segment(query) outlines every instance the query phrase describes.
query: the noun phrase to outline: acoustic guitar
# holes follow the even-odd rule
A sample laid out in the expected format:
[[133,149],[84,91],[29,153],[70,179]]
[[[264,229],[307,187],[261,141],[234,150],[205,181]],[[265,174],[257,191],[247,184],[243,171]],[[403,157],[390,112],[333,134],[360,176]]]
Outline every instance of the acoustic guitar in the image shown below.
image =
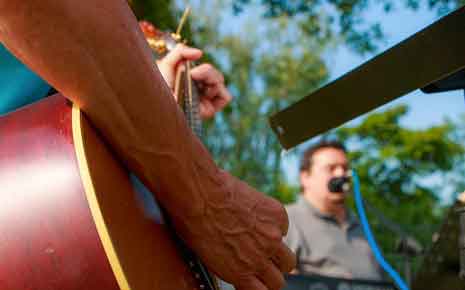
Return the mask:
[[139,204],[127,171],[115,157],[77,107],[72,107],[65,98],[57,94],[10,114],[0,117],[0,216],[0,289],[7,290],[129,289],[136,290],[209,289],[210,277],[203,277],[204,271],[191,256],[182,254],[187,250],[180,249],[170,228],[165,224],[159,224],[148,218]]
[[[117,290],[211,290],[218,289],[216,281],[194,255],[175,234],[169,224],[169,217],[166,223],[157,223],[144,212],[130,179],[130,174],[77,107],[72,105],[58,93],[0,118],[0,290]],[[193,130],[199,132],[198,98],[188,76],[189,67],[185,66],[179,74],[176,89],[186,113],[186,119]]]

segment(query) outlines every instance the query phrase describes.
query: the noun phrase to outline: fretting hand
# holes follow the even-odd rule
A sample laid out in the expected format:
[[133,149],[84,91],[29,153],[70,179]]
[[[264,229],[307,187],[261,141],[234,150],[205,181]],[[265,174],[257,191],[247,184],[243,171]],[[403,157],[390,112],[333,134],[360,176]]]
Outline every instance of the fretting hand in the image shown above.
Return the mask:
[[[201,85],[202,89],[200,92],[200,115],[202,119],[208,119],[214,117],[215,114],[220,111],[232,100],[232,96],[225,86],[223,74],[216,69],[213,65],[206,63],[197,66],[191,69],[191,76],[193,80]],[[202,55],[202,51],[182,44],[179,44],[164,57],[157,61],[157,65],[163,77],[171,89],[174,90],[174,86],[176,71],[179,65],[186,61],[197,61]]]

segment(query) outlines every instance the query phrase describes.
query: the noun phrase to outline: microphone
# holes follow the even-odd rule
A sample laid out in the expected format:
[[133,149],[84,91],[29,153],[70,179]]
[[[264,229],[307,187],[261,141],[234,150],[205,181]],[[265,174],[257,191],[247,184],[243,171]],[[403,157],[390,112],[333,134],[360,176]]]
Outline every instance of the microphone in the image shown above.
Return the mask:
[[344,193],[348,192],[351,188],[351,180],[349,176],[343,176],[339,177],[332,177],[328,183],[328,188],[330,192],[337,193]]

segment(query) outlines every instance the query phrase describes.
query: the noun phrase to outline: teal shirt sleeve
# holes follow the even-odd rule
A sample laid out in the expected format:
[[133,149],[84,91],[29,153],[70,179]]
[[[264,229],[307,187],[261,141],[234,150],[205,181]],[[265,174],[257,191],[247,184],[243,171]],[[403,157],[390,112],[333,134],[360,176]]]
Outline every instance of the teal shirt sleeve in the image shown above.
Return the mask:
[[0,114],[4,114],[18,108],[36,101],[47,96],[47,94],[51,87],[42,79],[29,69],[8,51],[4,46],[0,44]]

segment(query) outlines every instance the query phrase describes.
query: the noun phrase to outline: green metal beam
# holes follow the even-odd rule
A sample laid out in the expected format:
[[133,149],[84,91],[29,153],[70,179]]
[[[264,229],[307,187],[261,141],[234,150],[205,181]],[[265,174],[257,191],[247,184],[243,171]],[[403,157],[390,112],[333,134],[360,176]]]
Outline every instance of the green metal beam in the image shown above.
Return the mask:
[[284,148],[289,149],[312,137],[338,126],[356,117],[417,89],[444,78],[465,67],[465,6],[439,20],[433,24],[393,47],[338,79],[311,94],[294,104],[270,117],[270,124]]

